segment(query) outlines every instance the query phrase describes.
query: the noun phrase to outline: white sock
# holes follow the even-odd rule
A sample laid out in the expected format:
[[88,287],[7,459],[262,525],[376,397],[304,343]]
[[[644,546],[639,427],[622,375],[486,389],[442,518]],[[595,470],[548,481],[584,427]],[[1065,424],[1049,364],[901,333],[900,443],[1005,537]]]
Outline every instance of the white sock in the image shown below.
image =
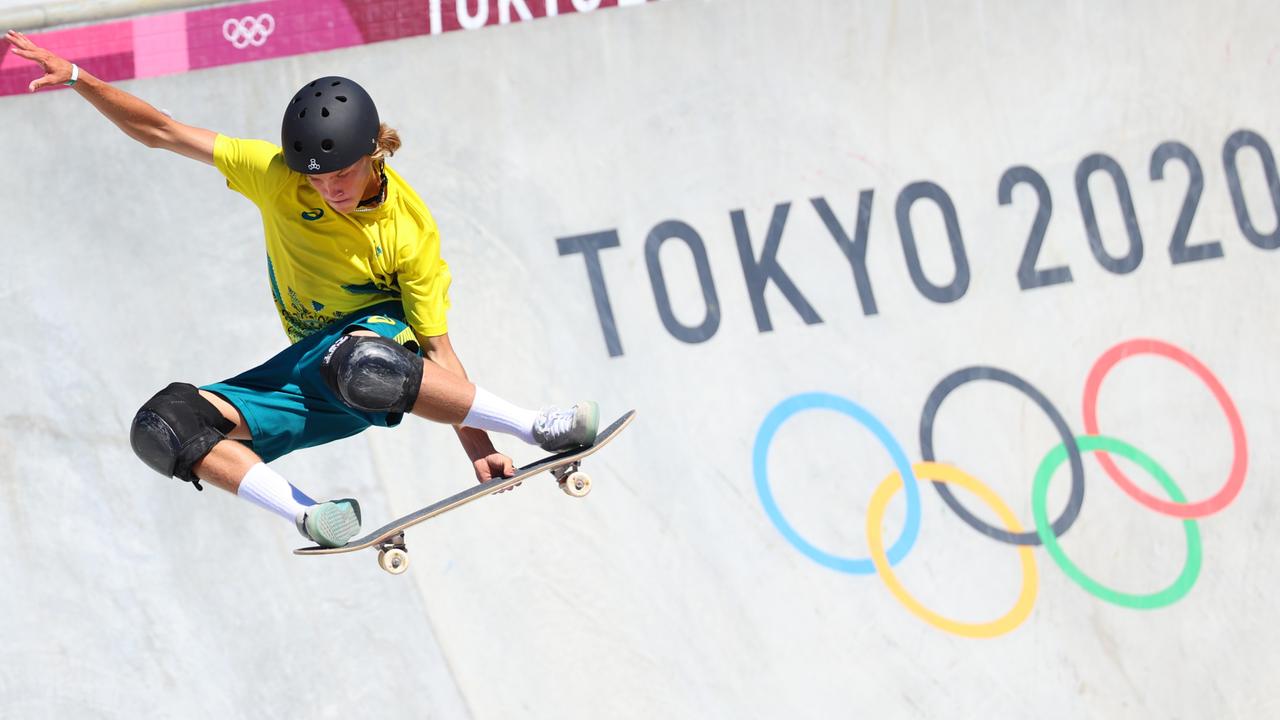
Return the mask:
[[462,425],[487,431],[499,432],[515,436],[530,444],[535,444],[532,433],[534,423],[539,413],[516,406],[488,392],[480,387],[476,387],[475,400]]
[[280,475],[263,463],[256,463],[246,474],[240,483],[237,495],[263,508],[294,522],[298,513],[317,503],[291,484]]

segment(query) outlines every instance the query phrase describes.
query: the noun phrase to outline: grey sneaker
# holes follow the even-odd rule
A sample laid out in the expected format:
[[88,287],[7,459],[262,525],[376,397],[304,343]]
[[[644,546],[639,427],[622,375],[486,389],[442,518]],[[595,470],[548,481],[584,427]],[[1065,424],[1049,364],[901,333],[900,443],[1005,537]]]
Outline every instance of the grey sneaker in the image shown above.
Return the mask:
[[303,536],[323,547],[341,547],[357,534],[360,528],[361,514],[358,500],[345,498],[313,505],[295,518],[297,528]]
[[598,404],[593,401],[584,401],[567,408],[546,408],[540,412],[534,424],[533,437],[540,447],[550,452],[557,452],[580,446],[588,446],[594,443],[597,433],[599,418]]

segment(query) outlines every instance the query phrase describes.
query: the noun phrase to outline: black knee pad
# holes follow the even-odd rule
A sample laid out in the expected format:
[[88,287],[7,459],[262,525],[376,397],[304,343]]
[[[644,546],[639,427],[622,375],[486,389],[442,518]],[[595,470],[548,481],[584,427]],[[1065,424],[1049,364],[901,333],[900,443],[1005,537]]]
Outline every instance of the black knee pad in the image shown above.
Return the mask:
[[321,364],[321,373],[329,389],[350,407],[367,412],[410,413],[416,400],[423,373],[423,358],[386,337],[344,335],[331,346]]
[[215,406],[199,394],[195,386],[184,383],[172,383],[147,401],[135,416],[131,427],[130,440],[133,450],[148,466],[167,477],[175,477],[194,484],[197,490],[202,489],[192,467],[206,456],[235,426],[220,413]]

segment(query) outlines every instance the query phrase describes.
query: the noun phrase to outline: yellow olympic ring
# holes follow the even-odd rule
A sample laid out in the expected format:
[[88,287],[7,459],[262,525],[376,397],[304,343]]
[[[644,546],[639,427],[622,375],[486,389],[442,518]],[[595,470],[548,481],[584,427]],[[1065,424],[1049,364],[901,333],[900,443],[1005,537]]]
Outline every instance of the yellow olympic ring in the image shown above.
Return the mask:
[[[992,638],[1011,631],[1028,618],[1036,598],[1038,585],[1035,559],[1030,546],[1024,545],[1017,546],[1023,574],[1023,586],[1014,607],[1005,615],[993,621],[982,623],[966,623],[952,620],[930,610],[910,595],[893,573],[885,551],[882,530],[883,519],[888,502],[903,486],[900,474],[895,471],[880,484],[872,496],[866,518],[866,529],[871,559],[879,575],[894,596],[912,613],[935,627],[954,634],[974,638]],[[916,477],[960,486],[973,493],[996,513],[1009,531],[1019,533],[1025,531],[1012,511],[990,488],[971,476],[952,466],[940,463],[922,462],[912,466]]]

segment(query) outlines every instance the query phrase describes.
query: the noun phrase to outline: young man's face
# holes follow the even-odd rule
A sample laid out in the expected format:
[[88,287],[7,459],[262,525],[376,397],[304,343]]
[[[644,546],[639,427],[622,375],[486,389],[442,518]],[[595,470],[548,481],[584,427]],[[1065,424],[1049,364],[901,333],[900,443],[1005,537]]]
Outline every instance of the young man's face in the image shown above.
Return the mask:
[[336,211],[346,213],[354,211],[362,199],[378,191],[378,180],[374,171],[372,158],[365,156],[352,165],[334,172],[307,176],[310,183],[320,193],[327,204]]

